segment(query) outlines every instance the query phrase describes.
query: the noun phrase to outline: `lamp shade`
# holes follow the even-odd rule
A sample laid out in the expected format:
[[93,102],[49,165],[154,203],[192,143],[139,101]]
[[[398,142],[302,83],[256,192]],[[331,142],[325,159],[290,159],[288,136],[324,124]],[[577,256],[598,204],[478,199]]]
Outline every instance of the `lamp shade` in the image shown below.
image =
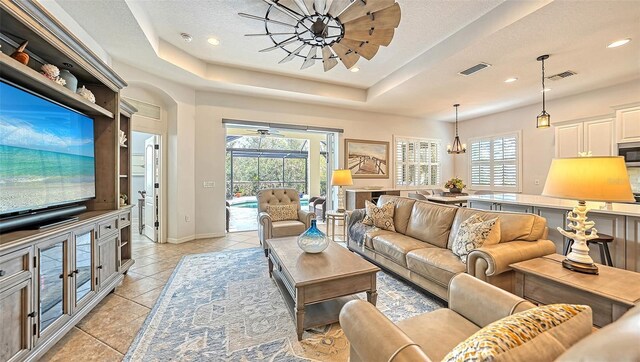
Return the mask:
[[542,195],[582,201],[627,202],[633,202],[634,199],[627,171],[623,157],[577,157],[575,158],[563,158],[553,159]]
[[334,186],[349,186],[353,185],[351,171],[347,169],[339,169],[333,171],[331,183]]

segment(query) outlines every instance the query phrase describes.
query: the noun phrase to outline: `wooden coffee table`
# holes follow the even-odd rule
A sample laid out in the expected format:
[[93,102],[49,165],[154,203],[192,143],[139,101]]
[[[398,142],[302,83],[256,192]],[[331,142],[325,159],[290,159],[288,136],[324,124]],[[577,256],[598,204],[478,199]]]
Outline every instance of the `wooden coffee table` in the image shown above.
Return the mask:
[[602,327],[616,320],[629,309],[640,302],[640,273],[625,270],[602,265],[598,265],[599,275],[584,274],[572,271],[562,267],[561,263],[565,256],[557,254],[553,254],[509,265],[515,270],[515,294],[538,304],[571,303],[589,305],[592,309],[594,326]]
[[324,252],[317,254],[309,254],[302,251],[298,246],[296,237],[284,238],[267,240],[268,250],[269,272],[276,282],[295,320],[298,340],[302,340],[302,334],[305,329],[329,324],[337,322],[340,310],[345,303],[355,298],[354,293],[366,292],[368,301],[375,306],[377,300],[376,277],[379,268],[337,244],[331,242]]

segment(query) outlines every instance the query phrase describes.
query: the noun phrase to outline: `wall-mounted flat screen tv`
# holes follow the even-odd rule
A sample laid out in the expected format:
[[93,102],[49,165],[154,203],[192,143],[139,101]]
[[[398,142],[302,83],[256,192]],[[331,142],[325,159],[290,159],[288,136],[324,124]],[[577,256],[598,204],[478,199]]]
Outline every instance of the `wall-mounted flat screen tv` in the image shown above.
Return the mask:
[[86,200],[95,197],[94,119],[41,97],[3,80],[0,80],[0,216],[8,216]]

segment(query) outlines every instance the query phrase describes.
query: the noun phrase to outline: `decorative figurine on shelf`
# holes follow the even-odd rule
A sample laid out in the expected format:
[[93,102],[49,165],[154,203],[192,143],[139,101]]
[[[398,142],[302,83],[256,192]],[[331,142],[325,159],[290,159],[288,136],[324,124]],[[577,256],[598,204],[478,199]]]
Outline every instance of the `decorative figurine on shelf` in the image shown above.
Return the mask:
[[[60,78],[64,80],[65,80],[66,84],[63,85],[70,90],[75,93],[77,90],[77,84],[78,82],[76,77],[67,69],[64,69],[60,71]],[[66,66],[71,66],[71,64],[66,63],[62,64]]]
[[297,241],[298,245],[304,252],[309,253],[319,253],[325,250],[329,245],[329,240],[325,234],[317,228],[316,221],[314,218],[311,222],[311,227],[298,237]]
[[126,146],[127,138],[127,137],[124,131],[120,130],[119,131],[119,142],[120,146]]
[[63,86],[66,84],[66,81],[59,76],[60,72],[59,68],[54,65],[50,64],[46,64],[41,67],[42,73],[44,76],[56,83]]
[[445,183],[444,187],[448,189],[450,193],[461,193],[462,191],[466,186],[460,178],[454,177],[449,180]]
[[120,206],[126,206],[127,204],[127,202],[128,198],[126,194],[120,194]]
[[95,103],[95,97],[93,93],[84,86],[83,86],[79,88],[78,89],[76,93],[78,94],[92,103]]
[[26,53],[24,51],[28,43],[28,41],[24,41],[16,50],[16,51],[11,54],[10,57],[25,65],[27,65],[29,61],[30,56]]

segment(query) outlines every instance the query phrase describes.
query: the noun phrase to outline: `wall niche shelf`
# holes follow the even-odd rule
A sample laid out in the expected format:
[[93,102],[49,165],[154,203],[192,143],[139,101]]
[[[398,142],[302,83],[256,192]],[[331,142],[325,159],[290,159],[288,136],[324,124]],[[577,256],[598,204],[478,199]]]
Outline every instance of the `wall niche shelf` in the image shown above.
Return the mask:
[[4,53],[0,53],[0,76],[5,79],[38,93],[39,94],[64,105],[93,116],[104,116],[113,119],[115,114],[96,104],[90,102],[79,95],[64,87],[55,83],[33,69],[18,62]]

